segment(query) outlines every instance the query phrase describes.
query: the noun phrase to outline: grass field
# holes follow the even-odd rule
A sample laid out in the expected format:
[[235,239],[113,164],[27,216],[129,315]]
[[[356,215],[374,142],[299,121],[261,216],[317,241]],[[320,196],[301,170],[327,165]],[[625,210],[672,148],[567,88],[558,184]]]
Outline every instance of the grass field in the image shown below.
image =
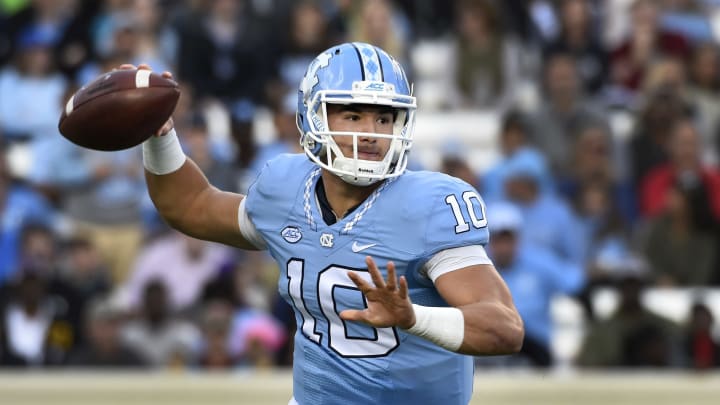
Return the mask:
[[[287,373],[226,374],[160,373],[118,374],[120,373],[95,372],[19,373],[0,373],[0,405],[188,405],[192,404],[215,405],[253,405],[286,404],[291,394],[291,376]],[[637,373],[591,374],[540,374],[524,373],[480,373],[476,376],[475,393],[471,404],[540,404],[580,404],[647,405],[681,404],[695,405],[720,403],[720,374]]]

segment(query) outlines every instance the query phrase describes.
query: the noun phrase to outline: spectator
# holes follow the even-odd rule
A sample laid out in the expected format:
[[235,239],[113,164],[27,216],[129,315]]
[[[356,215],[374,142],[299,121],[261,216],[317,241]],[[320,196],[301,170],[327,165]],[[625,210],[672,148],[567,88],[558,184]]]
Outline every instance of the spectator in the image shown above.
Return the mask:
[[234,313],[230,334],[230,349],[232,354],[240,359],[240,364],[248,366],[264,368],[274,364],[276,355],[285,343],[287,337],[281,324],[266,312],[250,307],[241,307]]
[[[572,155],[570,159],[570,165],[574,170],[564,173],[558,180],[560,192],[570,201],[581,203],[585,201],[583,194],[586,190],[601,190],[609,193],[607,202],[628,226],[634,221],[637,215],[636,198],[635,191],[623,170],[623,160],[620,156],[622,147],[613,140],[610,130],[603,122],[586,122],[573,129],[575,142],[572,146]],[[582,213],[582,209],[575,211]]]
[[604,117],[602,111],[583,95],[578,69],[574,57],[568,54],[554,54],[547,57],[544,67],[543,84],[545,101],[533,116],[531,125],[534,130],[533,136],[534,144],[546,155],[554,174],[560,175],[571,171],[570,163],[571,151],[569,146],[575,144],[572,129],[588,122],[604,122]]
[[214,144],[208,131],[207,121],[203,114],[199,112],[194,112],[190,121],[180,133],[181,141],[187,154],[201,169],[212,185],[221,190],[235,192],[238,188],[238,176],[233,166],[222,158],[217,150],[224,145],[218,144]]
[[612,81],[626,91],[633,92],[637,90],[643,81],[647,68],[654,59],[660,56],[673,56],[684,59],[689,55],[689,49],[687,41],[682,36],[672,32],[662,30],[659,25],[658,14],[658,5],[655,1],[647,0],[636,0],[633,4],[631,10],[631,35],[611,53],[611,75]]
[[38,26],[31,26],[22,31],[17,42],[18,51],[14,63],[0,70],[0,103],[0,127],[6,139],[15,142],[21,142],[59,136],[57,126],[58,114],[64,101],[67,83],[54,64],[51,51],[56,43],[54,35]]
[[578,359],[578,365],[585,367],[666,367],[673,364],[677,341],[677,327],[670,321],[647,310],[642,306],[640,297],[645,285],[642,274],[628,275],[623,276],[618,285],[620,295],[618,308],[609,319],[599,321],[591,325],[582,345]]
[[630,229],[629,224],[618,205],[612,189],[601,183],[589,183],[582,186],[577,192],[574,199],[575,210],[578,217],[583,240],[587,247],[585,258],[590,278],[597,281],[614,277],[617,272],[621,272],[640,264],[630,242]]
[[272,79],[268,84],[268,100],[270,105],[278,105],[284,101],[283,97],[290,92],[294,93],[302,79],[309,64],[317,55],[329,46],[332,41],[328,19],[324,11],[317,2],[309,1],[301,1],[295,3],[290,13],[286,35],[278,39],[278,50],[275,62],[277,66]]
[[640,184],[640,203],[641,213],[646,217],[653,217],[659,214],[665,207],[668,191],[674,184],[680,184],[685,188],[699,190],[701,195],[705,195],[707,200],[700,203],[704,206],[709,207],[711,219],[720,220],[720,171],[714,168],[703,165],[701,160],[700,137],[694,124],[689,119],[682,119],[668,125],[670,136],[665,152],[671,157],[669,162],[658,166],[648,172]]
[[518,42],[503,32],[497,9],[489,0],[462,1],[457,4],[456,27],[458,32],[455,80],[462,107],[497,108],[502,109],[512,101],[514,94],[514,87],[521,78],[521,61],[522,49]]
[[112,286],[112,280],[109,270],[103,261],[99,252],[90,239],[78,237],[67,241],[64,247],[65,255],[62,274],[64,280],[68,282],[83,298],[84,301],[88,302],[94,299],[98,296],[104,296],[110,293]]
[[661,88],[648,95],[637,118],[633,136],[630,141],[629,154],[632,170],[633,182],[637,187],[648,172],[657,166],[667,162],[668,158],[666,145],[669,141],[673,125],[668,125],[686,117],[688,112],[682,99],[672,91]]
[[354,18],[350,20],[350,29],[349,36],[350,40],[368,43],[377,46],[400,59],[401,64],[405,65],[404,60],[407,56],[406,43],[409,35],[408,28],[408,23],[404,16],[393,6],[393,2],[386,0],[372,0],[359,2],[359,9]]
[[691,201],[691,193],[684,189],[682,184],[676,184],[663,191],[665,202],[663,209],[648,225],[647,235],[643,244],[643,250],[649,261],[656,278],[656,283],[663,286],[701,286],[708,285],[715,279],[714,268],[717,258],[716,249],[717,243],[713,235],[700,227],[698,215]]
[[279,347],[276,351],[275,364],[281,367],[292,367],[293,361],[294,342],[292,338],[296,332],[297,328],[293,308],[277,293],[273,301],[271,314],[281,325],[287,338],[284,344]]
[[[141,20],[141,16],[133,13],[132,8],[106,12],[99,16],[96,22],[98,34],[96,36],[99,59],[99,63],[92,61],[83,66],[77,77],[77,81],[82,84],[89,82],[106,71],[119,65],[109,65],[102,62],[119,60],[123,63],[130,63],[137,64],[144,63],[150,65],[154,70],[162,72],[171,68],[168,61],[164,60],[158,49],[157,40],[151,27],[147,26],[148,21]],[[152,19],[152,0],[136,0],[132,2],[140,10],[146,7],[140,4],[147,4],[147,11],[141,11],[143,19]],[[162,27],[159,23],[156,27]]]
[[155,367],[183,366],[190,363],[192,350],[199,341],[199,332],[193,325],[175,317],[171,311],[167,289],[162,281],[154,280],[146,284],[143,293],[142,307],[138,318],[127,323],[121,332],[122,340],[127,346],[138,353],[145,362]]
[[632,243],[630,224],[625,214],[619,205],[616,191],[610,185],[599,182],[590,182],[578,186],[573,195],[573,203],[579,224],[578,237],[583,240],[583,245],[587,247],[584,259],[587,277],[586,288],[577,296],[589,317],[594,319],[595,315],[592,299],[598,287],[612,286],[617,279],[644,269],[646,264],[643,258]]
[[121,342],[120,331],[123,315],[113,305],[109,300],[98,298],[90,305],[86,315],[86,339],[87,343],[70,354],[67,365],[77,367],[108,368],[135,368],[147,366],[145,361],[133,350]]
[[56,216],[55,211],[41,194],[26,185],[11,179],[5,163],[5,151],[0,145],[0,287],[19,270],[20,262],[21,236],[24,228],[32,224],[43,224],[47,226],[54,225]]
[[702,158],[703,162],[716,165],[720,164],[720,121],[716,112],[720,110],[720,97],[717,93],[720,89],[720,52],[715,44],[705,43],[696,47],[690,60],[688,69],[690,80],[688,92],[688,99],[692,101],[697,117],[699,133],[702,137]]
[[474,188],[479,189],[479,179],[475,174],[471,168],[463,150],[463,145],[458,141],[448,139],[442,147],[442,151],[438,152],[441,154],[441,162],[438,171],[460,179],[473,186]]
[[[48,37],[53,39],[53,51],[55,63],[66,76],[71,77],[77,68],[93,55],[90,39],[90,21],[97,11],[101,2],[97,1],[53,0],[26,1],[12,2],[19,9],[3,17],[4,21],[0,29],[0,37],[13,42],[22,35],[22,31],[30,27],[36,27],[44,32]],[[17,50],[17,44],[5,43],[0,52],[0,66],[10,60]],[[5,11],[10,11],[8,2],[5,2]]]
[[201,328],[203,336],[202,342],[196,354],[196,358],[195,362],[197,366],[212,370],[230,369],[236,366],[237,360],[233,354],[229,351],[229,335],[232,317],[232,307],[227,301],[217,300],[206,304],[201,322]]
[[709,308],[704,303],[696,302],[692,307],[690,314],[690,318],[685,333],[685,351],[689,361],[688,364],[691,368],[698,370],[720,367],[720,344],[717,339],[713,334],[714,318]]
[[139,255],[130,278],[123,288],[123,292],[130,306],[135,308],[140,304],[143,293],[149,283],[155,280],[162,282],[169,295],[168,300],[170,308],[174,312],[190,309],[197,301],[206,282],[218,273],[229,257],[229,251],[226,247],[195,239],[181,234],[172,230],[170,234],[155,241],[146,247]]
[[233,0],[211,0],[206,13],[189,16],[175,24],[178,41],[178,76],[192,86],[199,100],[220,100],[231,116],[231,133],[238,150],[237,161],[240,167],[247,167],[254,153],[252,135],[252,120],[257,104],[262,101],[264,88],[269,76],[274,70],[266,65],[268,61],[273,61],[271,51],[275,47],[262,43],[264,28],[256,25],[244,7],[245,3]]
[[[42,280],[46,291],[57,311],[58,321],[62,323],[61,328],[66,330],[62,332],[63,336],[68,334],[67,339],[63,338],[63,345],[74,347],[80,342],[79,337],[82,326],[85,303],[83,295],[70,283],[65,280],[61,271],[61,253],[59,236],[50,228],[40,225],[29,225],[23,229],[20,248],[20,255],[22,267],[36,273]],[[17,277],[25,277],[21,272]],[[12,292],[12,284],[9,288]]]
[[258,148],[258,152],[254,158],[248,169],[245,182],[249,186],[255,179],[267,162],[273,158],[283,153],[302,153],[302,148],[299,143],[295,112],[297,108],[297,96],[295,91],[290,91],[283,97],[281,101],[274,104],[273,109],[273,122],[276,132],[276,138],[271,142]]
[[537,154],[523,153],[518,153],[508,161],[507,166],[503,174],[504,194],[509,200],[517,204],[523,214],[524,226],[522,237],[524,244],[548,249],[562,260],[579,265],[583,262],[586,249],[580,236],[577,225],[577,220],[565,202],[558,198],[554,191],[546,189],[543,182],[548,176],[545,162]]
[[[261,293],[264,289],[258,282],[257,278],[261,272],[267,272],[262,267],[262,263],[257,255],[245,256],[241,266],[237,266],[230,272],[223,272],[207,284],[203,296],[203,301],[210,309],[221,305],[217,302],[231,304],[231,310],[226,337],[228,353],[223,354],[223,358],[232,359],[237,366],[258,367],[265,367],[275,363],[277,357],[286,344],[288,336],[280,322],[268,313],[267,293]],[[219,347],[212,348],[208,347],[204,349],[217,351],[216,355],[220,354]],[[208,338],[219,339],[219,336],[214,336]],[[216,347],[219,342],[215,341]]]
[[19,257],[20,262],[23,267],[31,267],[34,271],[41,272],[43,276],[48,277],[56,275],[57,267],[59,259],[58,250],[58,236],[48,227],[41,224],[30,224],[22,229]]
[[13,292],[13,297],[3,297],[8,300],[0,309],[0,343],[5,347],[0,347],[0,366],[35,367],[62,363],[66,354],[73,342],[74,331],[64,319],[66,308],[62,304],[62,300],[57,300],[48,293],[48,280],[46,274],[28,267],[24,269]]
[[142,168],[138,149],[130,149],[109,154],[79,148],[64,141],[65,146],[74,156],[74,160],[69,166],[65,162],[69,157],[58,156],[52,167],[63,166],[68,170],[67,177],[61,178],[63,169],[53,170],[37,175],[35,181],[61,190],[63,211],[67,213],[72,224],[78,234],[82,234],[93,240],[103,259],[108,265],[115,282],[123,282],[127,278],[134,258],[139,250],[143,235],[141,211],[143,188]]
[[591,8],[591,0],[562,0],[558,12],[561,25],[559,36],[546,47],[545,54],[550,55],[561,53],[570,55],[576,60],[579,78],[585,92],[592,95],[597,94],[603,87],[607,77],[609,61],[608,56],[595,31],[592,19]]
[[[504,114],[501,125],[499,137],[499,148],[501,156],[500,160],[485,173],[482,177],[482,193],[483,197],[486,201],[490,201],[504,199],[503,183],[504,173],[507,168],[509,162],[518,154],[536,155],[535,159],[542,160],[545,158],[530,145],[530,137],[528,124],[528,120],[524,113],[517,110],[511,110]],[[543,182],[542,188],[549,190],[554,188],[552,179],[548,176]]]
[[684,61],[676,57],[660,57],[649,64],[646,74],[641,87],[642,95],[648,95],[661,90],[666,91],[683,100],[688,106],[692,106],[692,100],[689,99],[687,85],[687,75]]
[[529,143],[528,128],[525,120],[521,112],[514,110],[504,113],[501,121],[497,147],[500,155],[497,162],[481,175],[481,189],[484,200],[491,201],[503,199],[503,181],[502,174],[508,160],[518,151],[526,147]]
[[547,250],[522,244],[523,220],[521,212],[512,204],[500,202],[489,206],[493,221],[491,225],[491,237],[489,247],[489,255],[510,289],[525,326],[525,339],[520,354],[527,357],[534,366],[547,367],[552,366],[552,357],[550,349],[550,343],[552,332],[552,322],[550,318],[550,301],[555,294],[574,294],[582,288],[584,283],[584,273],[580,265],[564,262]]

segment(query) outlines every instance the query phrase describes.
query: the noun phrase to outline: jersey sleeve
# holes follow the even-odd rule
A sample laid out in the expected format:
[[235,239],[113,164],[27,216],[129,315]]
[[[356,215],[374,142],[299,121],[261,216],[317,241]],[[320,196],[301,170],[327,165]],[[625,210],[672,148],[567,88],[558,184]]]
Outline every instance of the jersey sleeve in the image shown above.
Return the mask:
[[245,198],[239,203],[238,214],[238,223],[241,234],[244,238],[259,250],[263,250],[267,249],[267,243],[259,232],[250,218],[245,207],[247,202],[247,198]]
[[293,205],[296,201],[303,181],[311,167],[309,160],[303,155],[283,154],[267,162],[249,188],[245,199],[244,208],[247,217],[261,237],[267,241],[270,234],[277,231],[292,209]]
[[445,249],[473,245],[485,246],[489,242],[488,220],[484,201],[472,186],[458,179],[450,177],[443,177],[444,181],[440,182],[432,196],[425,237],[426,253],[433,254]]
[[[425,222],[422,253],[418,257],[418,265],[416,275],[421,283],[429,282],[447,272],[459,269],[457,263],[465,263],[465,256],[470,251],[461,248],[478,246],[482,248],[488,243],[489,237],[485,205],[477,190],[467,183],[456,178],[444,175],[435,174],[424,178],[420,183],[415,185],[419,189],[423,190],[416,196],[423,201],[417,201],[417,205],[424,205],[425,209],[415,214],[422,216],[421,220]],[[443,269],[439,274],[431,271],[436,261],[445,263],[443,252],[460,252],[462,257],[452,256],[451,260],[454,264],[448,269],[447,265],[439,266]]]

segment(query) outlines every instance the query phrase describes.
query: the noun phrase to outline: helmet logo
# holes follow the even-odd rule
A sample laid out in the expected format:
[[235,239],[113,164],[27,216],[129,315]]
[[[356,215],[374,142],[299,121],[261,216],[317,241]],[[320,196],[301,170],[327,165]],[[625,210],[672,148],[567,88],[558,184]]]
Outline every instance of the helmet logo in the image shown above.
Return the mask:
[[358,81],[353,83],[353,90],[360,91],[369,91],[386,92],[395,93],[395,87],[393,84],[380,81]]
[[317,76],[317,71],[321,68],[328,66],[329,62],[333,55],[329,51],[321,54],[310,63],[308,70],[300,85],[300,90],[303,94],[303,97],[306,103],[310,96],[313,88],[318,84],[319,80]]

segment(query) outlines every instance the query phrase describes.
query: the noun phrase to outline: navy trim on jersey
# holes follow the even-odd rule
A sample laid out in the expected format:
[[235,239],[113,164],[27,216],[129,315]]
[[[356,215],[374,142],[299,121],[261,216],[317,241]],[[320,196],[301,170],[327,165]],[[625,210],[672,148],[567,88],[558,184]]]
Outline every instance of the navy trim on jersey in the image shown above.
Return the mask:
[[[329,226],[335,224],[338,220],[335,214],[332,209],[328,200],[322,179],[322,177],[320,177],[317,182],[316,187],[316,194],[319,204],[322,217],[325,223]],[[352,207],[341,217],[343,218],[350,214],[359,207],[362,203]]]

